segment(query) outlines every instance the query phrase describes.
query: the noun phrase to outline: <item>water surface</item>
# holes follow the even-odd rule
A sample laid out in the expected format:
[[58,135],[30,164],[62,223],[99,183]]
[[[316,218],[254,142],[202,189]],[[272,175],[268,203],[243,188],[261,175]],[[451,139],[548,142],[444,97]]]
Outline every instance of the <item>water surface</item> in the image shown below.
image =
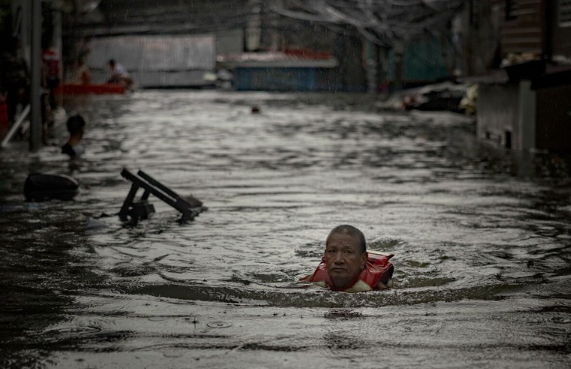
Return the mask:
[[[143,91],[127,96],[85,98],[65,101],[67,112],[77,111],[87,116],[86,153],[80,162],[71,164],[55,145],[42,148],[38,154],[28,154],[26,143],[14,143],[0,153],[1,196],[0,229],[2,320],[1,367],[115,368],[260,367],[451,367],[568,368],[571,357],[571,162],[568,156],[508,153],[476,143],[474,119],[447,113],[406,113],[377,111],[371,97],[361,95],[234,93],[210,91]],[[395,279],[391,291],[349,295],[299,287],[294,282],[318,265],[327,231],[340,223],[350,223],[364,231],[371,249],[394,253]],[[133,227],[121,223],[116,215],[131,185],[119,175],[123,168],[142,169],[182,195],[193,194],[209,208],[192,222],[180,225],[178,212],[151,196],[157,214]],[[68,173],[80,182],[81,192],[72,202],[25,203],[22,193],[23,180],[32,172]],[[54,144],[64,143],[66,127],[59,125],[54,132]],[[250,113],[253,105],[260,106],[261,114]]]

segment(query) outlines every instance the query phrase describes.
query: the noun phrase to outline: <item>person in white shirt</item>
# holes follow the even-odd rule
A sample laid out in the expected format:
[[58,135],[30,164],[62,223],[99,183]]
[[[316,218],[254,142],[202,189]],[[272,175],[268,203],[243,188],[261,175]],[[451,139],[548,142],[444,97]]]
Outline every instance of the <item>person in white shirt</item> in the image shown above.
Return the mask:
[[108,62],[111,71],[111,75],[107,83],[116,83],[125,85],[128,89],[132,85],[133,81],[125,67],[118,63],[114,59],[110,59]]

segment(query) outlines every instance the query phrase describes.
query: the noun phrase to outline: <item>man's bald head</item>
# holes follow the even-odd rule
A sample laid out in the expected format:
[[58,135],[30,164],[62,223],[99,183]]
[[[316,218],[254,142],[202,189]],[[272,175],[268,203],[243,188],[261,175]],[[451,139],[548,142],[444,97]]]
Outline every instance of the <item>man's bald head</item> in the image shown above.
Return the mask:
[[326,246],[330,237],[334,234],[347,234],[355,238],[359,242],[360,248],[360,252],[362,253],[366,252],[366,242],[364,234],[360,230],[355,227],[350,225],[344,224],[345,225],[340,225],[332,229],[329,234],[326,240]]

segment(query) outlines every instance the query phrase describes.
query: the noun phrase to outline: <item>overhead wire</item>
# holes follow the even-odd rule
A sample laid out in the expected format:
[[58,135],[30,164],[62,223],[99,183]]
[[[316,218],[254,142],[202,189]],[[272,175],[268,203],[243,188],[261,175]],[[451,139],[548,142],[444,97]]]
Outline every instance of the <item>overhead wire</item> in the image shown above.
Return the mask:
[[[373,39],[380,44],[384,44],[410,40],[428,32],[435,28],[440,29],[446,26],[462,7],[467,0],[310,0],[300,7],[300,2],[296,0],[285,0],[282,6],[273,6],[272,10],[285,16],[325,23],[347,24],[355,27],[368,39]],[[383,37],[372,37],[376,34]]]
[[233,28],[242,28],[261,18],[275,17],[274,26],[279,27],[280,18],[294,19],[327,25],[352,27],[372,42],[387,46],[419,37],[435,29],[443,29],[468,0],[279,0],[266,0],[253,4],[256,10],[248,0],[218,0],[210,2],[199,2],[191,0],[164,0],[160,1],[136,0],[100,0],[99,9],[104,15],[102,21],[79,22],[74,29],[80,29],[87,33],[99,30],[104,34],[111,34],[114,27],[115,32],[165,33],[200,32],[217,32]]

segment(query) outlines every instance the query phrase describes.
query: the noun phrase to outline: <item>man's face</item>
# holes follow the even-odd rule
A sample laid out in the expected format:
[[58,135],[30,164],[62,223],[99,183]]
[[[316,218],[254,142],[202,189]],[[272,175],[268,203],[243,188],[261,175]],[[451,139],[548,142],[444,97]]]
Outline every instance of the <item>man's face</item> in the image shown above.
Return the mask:
[[333,234],[328,238],[324,255],[326,265],[326,269],[336,288],[345,288],[361,271],[365,267],[367,259],[367,252],[361,254],[359,240],[348,234],[340,233]]

